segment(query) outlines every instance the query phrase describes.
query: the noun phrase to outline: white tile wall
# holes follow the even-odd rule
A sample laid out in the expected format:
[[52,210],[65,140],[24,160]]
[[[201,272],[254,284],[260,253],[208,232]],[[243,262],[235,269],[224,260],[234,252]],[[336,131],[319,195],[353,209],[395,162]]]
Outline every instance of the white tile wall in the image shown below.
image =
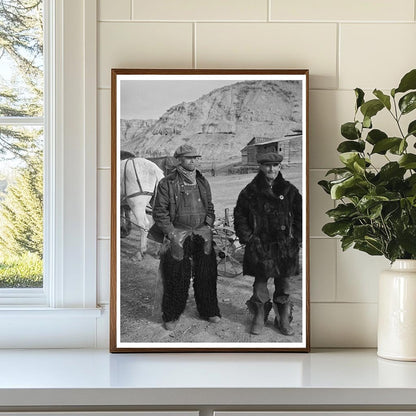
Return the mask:
[[[330,23],[313,25],[309,24],[243,23],[202,23],[197,25],[196,32],[196,60],[198,68],[282,68],[286,69],[301,68],[310,68],[310,81],[312,88],[335,88],[337,83],[336,74],[336,64],[337,28],[335,24]],[[319,45],[319,59],[317,59],[317,45]]]
[[352,89],[358,86],[372,90],[376,88],[381,89],[390,89],[397,86],[402,75],[416,66],[416,48],[411,45],[416,45],[416,24],[378,24],[340,24],[340,88]]
[[110,294],[110,239],[99,239],[97,242],[97,273],[98,277],[97,288],[97,296],[99,304],[106,304],[109,302]]
[[291,0],[290,2],[285,0],[271,0],[271,18],[274,20],[297,20],[318,21],[323,20],[334,21],[344,21],[348,20],[359,21],[413,21],[414,13],[414,0],[397,0],[393,3],[389,0],[354,0],[344,1],[322,0],[307,1],[305,0]]
[[[336,148],[341,139],[339,125],[354,118],[354,94],[352,89],[358,87],[365,89],[369,99],[374,88],[389,90],[397,85],[402,75],[416,65],[415,0],[337,0],[299,0],[219,1],[157,0],[150,2],[143,0],[99,0],[98,45],[98,114],[99,143],[98,148],[98,299],[105,305],[109,297],[110,173],[110,71],[111,67],[161,68],[310,68],[309,176],[310,184],[310,216],[311,339],[313,347],[372,347],[376,345],[377,297],[377,275],[381,269],[388,267],[388,262],[353,250],[341,251],[339,240],[326,237],[321,231],[321,226],[328,220],[324,212],[335,205],[316,183],[323,177],[326,170],[339,164]],[[375,127],[392,133],[392,121],[386,113],[375,117]],[[411,119],[403,119],[405,129]]]
[[336,299],[340,302],[377,302],[378,288],[378,276],[380,272],[388,268],[390,263],[384,257],[378,256],[371,256],[357,250],[350,249],[343,252],[340,244],[337,244],[337,286]]
[[266,21],[268,7],[267,0],[229,0],[225,1],[221,0],[200,0],[196,1],[184,0],[154,0],[150,1],[146,0],[133,0],[133,19],[138,20],[212,20],[222,21],[225,20],[262,20]]
[[309,168],[324,168],[328,169],[340,165],[340,163],[336,149],[339,143],[343,140],[340,131],[340,125],[344,122],[353,121],[354,117],[355,92],[351,91],[321,90],[312,90],[310,93],[310,109],[309,138],[310,142],[309,151]]
[[118,1],[110,0],[98,0],[98,20],[130,20],[131,16],[131,0],[116,0]]
[[325,176],[326,170],[311,170],[309,173],[309,193],[310,225],[310,236],[313,237],[321,236],[322,237],[326,235],[321,230],[323,225],[329,222],[330,218],[325,213],[329,210],[335,207],[334,201],[330,197],[318,184],[319,181],[326,178]]
[[377,339],[377,304],[357,303],[311,303],[311,344],[315,347],[349,347],[354,348],[363,347],[363,348],[376,346]]
[[98,166],[108,168],[111,166],[111,89],[103,89],[98,91],[97,107],[99,120],[98,121],[98,133],[100,140],[98,141],[97,150]]
[[97,230],[99,238],[110,238],[110,224],[111,202],[111,173],[110,169],[99,169],[97,177],[98,199],[98,208],[97,217],[98,225]]
[[320,238],[313,238],[310,242],[310,298],[311,302],[335,302],[336,296],[336,256],[338,240],[334,239]]
[[101,22],[99,26],[98,65],[98,84],[100,88],[111,88],[111,68],[192,68],[192,52],[193,36],[192,23],[139,23],[127,22],[123,23]]

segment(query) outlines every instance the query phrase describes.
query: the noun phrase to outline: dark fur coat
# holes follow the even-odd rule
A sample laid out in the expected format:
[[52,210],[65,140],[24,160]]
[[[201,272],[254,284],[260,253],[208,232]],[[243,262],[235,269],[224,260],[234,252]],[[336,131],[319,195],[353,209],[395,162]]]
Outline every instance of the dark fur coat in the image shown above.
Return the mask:
[[244,257],[243,272],[247,275],[279,278],[299,274],[299,249],[302,238],[302,198],[296,187],[284,179],[280,171],[271,188],[264,174],[260,171],[253,180],[240,193],[234,212],[234,224],[236,233],[241,243],[246,244]]

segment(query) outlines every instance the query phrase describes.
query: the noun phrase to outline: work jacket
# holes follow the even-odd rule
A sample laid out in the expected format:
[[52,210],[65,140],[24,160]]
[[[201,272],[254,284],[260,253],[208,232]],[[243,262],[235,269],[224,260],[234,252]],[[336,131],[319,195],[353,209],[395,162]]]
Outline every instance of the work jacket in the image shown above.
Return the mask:
[[240,192],[234,212],[234,227],[240,242],[246,244],[243,265],[243,273],[247,275],[269,277],[286,277],[299,273],[299,247],[302,240],[302,198],[296,187],[284,179],[280,172],[270,187],[264,173],[260,171],[251,182]]
[[[180,195],[182,182],[176,169],[175,171],[160,181],[158,185],[153,210],[153,218],[155,223],[149,231],[149,238],[160,242],[163,241],[163,236],[167,236],[175,229],[174,224],[178,214],[178,203]],[[212,202],[211,190],[208,182],[202,174],[197,169],[196,174],[196,181],[199,191],[201,199],[206,211],[205,223],[210,226],[214,225],[215,215],[214,206]]]

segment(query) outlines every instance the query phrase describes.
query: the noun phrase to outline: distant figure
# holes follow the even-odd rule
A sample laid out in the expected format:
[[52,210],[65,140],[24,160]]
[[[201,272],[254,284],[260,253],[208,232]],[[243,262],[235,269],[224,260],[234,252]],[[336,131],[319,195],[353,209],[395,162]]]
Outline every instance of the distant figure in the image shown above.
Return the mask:
[[149,232],[152,238],[163,243],[160,256],[160,267],[163,281],[162,316],[165,328],[169,330],[175,329],[178,321],[186,306],[190,282],[192,277],[196,304],[200,316],[212,323],[220,322],[220,314],[217,298],[217,272],[216,255],[213,249],[212,228],[215,218],[210,187],[208,182],[195,166],[196,159],[200,156],[191,145],[182,145],[175,152],[174,157],[178,159],[179,165],[174,168],[173,172],[159,182],[153,212],[153,218],[155,223]]
[[216,173],[214,168],[212,168],[211,171],[211,176],[215,177]]
[[[284,179],[280,171],[283,156],[277,153],[267,153],[258,155],[259,171],[253,180],[240,192],[234,212],[234,224],[236,233],[241,243],[246,244],[243,265],[243,274],[254,276],[253,294],[247,303],[248,309],[254,314],[250,332],[256,335],[261,333],[269,313],[273,306],[276,315],[274,325],[283,335],[293,335],[294,331],[291,326],[293,305],[290,298],[289,287],[289,277],[299,274],[299,250],[302,239],[302,198],[296,187]],[[275,288],[272,305],[267,285],[269,278],[274,278]]]

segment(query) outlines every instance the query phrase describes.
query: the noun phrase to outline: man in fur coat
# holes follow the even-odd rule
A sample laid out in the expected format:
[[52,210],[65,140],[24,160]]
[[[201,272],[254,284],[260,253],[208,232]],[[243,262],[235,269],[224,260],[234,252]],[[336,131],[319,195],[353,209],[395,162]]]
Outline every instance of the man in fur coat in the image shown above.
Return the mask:
[[[289,277],[299,274],[299,249],[302,239],[302,198],[296,187],[284,179],[280,171],[283,156],[277,153],[258,154],[259,171],[253,180],[240,193],[234,212],[234,224],[237,235],[241,243],[246,245],[243,266],[243,274],[254,276],[253,294],[246,304],[253,315],[253,319],[250,332],[256,335],[261,333],[270,311],[273,307],[276,317],[274,323],[275,327],[284,335],[293,335],[294,331],[291,326],[293,305],[290,298],[289,287]],[[273,305],[270,299],[267,283],[270,278],[274,279]]]
[[166,330],[173,330],[185,308],[191,279],[193,276],[193,286],[197,308],[200,316],[212,323],[220,322],[220,314],[217,298],[217,275],[216,256],[213,249],[212,228],[215,218],[210,187],[208,182],[195,166],[196,159],[200,156],[191,145],[182,145],[174,153],[180,164],[166,177],[159,182],[153,209],[153,218],[155,223],[149,232],[152,239],[158,231],[163,235],[163,245],[161,251],[160,266],[163,282],[162,317]]

